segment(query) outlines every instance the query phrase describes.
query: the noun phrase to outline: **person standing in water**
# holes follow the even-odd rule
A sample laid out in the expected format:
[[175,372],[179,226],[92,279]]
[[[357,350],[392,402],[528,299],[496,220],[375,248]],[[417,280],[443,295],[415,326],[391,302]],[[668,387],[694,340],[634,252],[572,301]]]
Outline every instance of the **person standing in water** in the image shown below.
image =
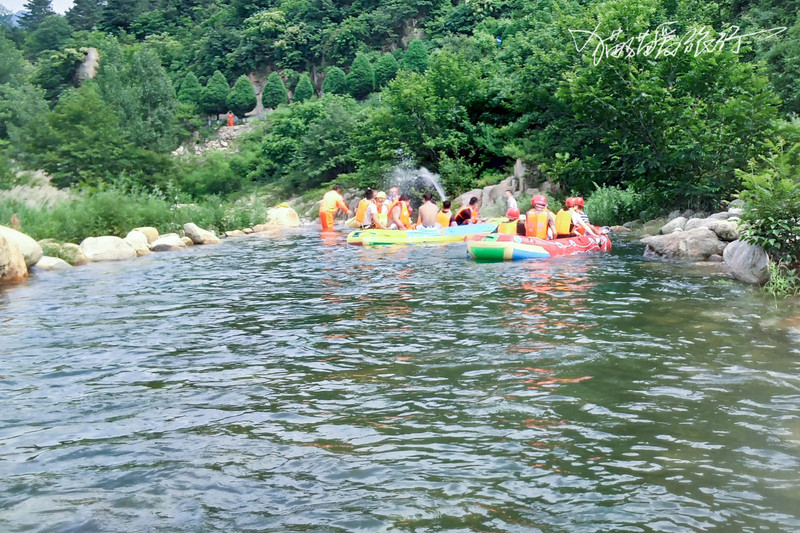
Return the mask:
[[340,185],[334,185],[331,190],[324,195],[320,205],[319,212],[322,230],[327,231],[333,230],[334,224],[334,216],[339,209],[349,215],[351,212],[347,207],[340,192],[341,190]]

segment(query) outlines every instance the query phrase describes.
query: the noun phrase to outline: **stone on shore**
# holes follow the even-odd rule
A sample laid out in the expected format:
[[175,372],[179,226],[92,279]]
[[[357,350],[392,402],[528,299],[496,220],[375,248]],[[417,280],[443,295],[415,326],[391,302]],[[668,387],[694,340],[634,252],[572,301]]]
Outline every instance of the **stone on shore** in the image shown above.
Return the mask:
[[74,266],[84,265],[90,262],[89,258],[85,254],[80,246],[74,243],[63,243],[61,246],[61,257],[70,264]]
[[706,261],[712,254],[722,254],[727,244],[719,239],[713,231],[707,228],[697,228],[689,231],[680,231],[665,235],[647,237],[640,241],[647,245],[643,256],[650,258],[661,258],[694,261]]
[[132,230],[133,231],[138,231],[144,234],[147,238],[148,244],[152,243],[159,238],[159,233],[157,229],[153,227],[139,227]]
[[194,241],[190,238],[186,236],[182,236],[181,239],[186,247],[193,246],[195,245]]
[[14,243],[19,251],[23,256],[27,267],[32,267],[44,255],[42,248],[37,241],[29,236],[14,229],[0,225],[0,234],[7,240]]
[[671,219],[671,220],[659,229],[659,234],[664,235],[672,233],[676,231],[682,231],[687,223],[687,219],[682,216],[678,216]]
[[286,227],[296,227],[301,225],[300,219],[296,211],[292,207],[282,205],[277,207],[271,208],[267,211],[267,225],[271,226]]
[[80,247],[86,257],[91,261],[113,261],[137,258],[137,254],[135,249],[121,238],[114,236],[102,236],[98,237],[88,237],[81,242]]
[[727,265],[730,273],[737,280],[752,284],[763,285],[769,281],[768,258],[766,252],[760,247],[737,240],[728,245],[725,249],[723,255],[724,261]]
[[720,239],[727,242],[735,241],[740,238],[740,233],[738,229],[738,222],[729,220],[713,220],[708,226],[708,228],[715,232]]
[[161,236],[150,244],[150,249],[155,252],[174,251],[184,249],[186,246],[180,236],[175,233],[170,233]]
[[15,244],[0,234],[0,283],[13,283],[23,281],[28,277],[28,271],[24,257]]
[[243,231],[239,230],[230,230],[225,232],[225,236],[228,237],[238,237],[246,235]]
[[623,226],[610,226],[610,232],[615,233],[630,233],[631,229],[627,227]]
[[72,268],[72,265],[60,258],[56,257],[47,256],[43,256],[37,263],[34,267],[38,270],[42,270],[47,271],[67,269]]
[[147,236],[142,232],[138,230],[131,230],[123,240],[134,248],[138,256],[148,255],[151,252]]
[[194,223],[186,223],[183,227],[186,236],[190,238],[194,244],[219,244],[222,242],[213,232],[200,228]]

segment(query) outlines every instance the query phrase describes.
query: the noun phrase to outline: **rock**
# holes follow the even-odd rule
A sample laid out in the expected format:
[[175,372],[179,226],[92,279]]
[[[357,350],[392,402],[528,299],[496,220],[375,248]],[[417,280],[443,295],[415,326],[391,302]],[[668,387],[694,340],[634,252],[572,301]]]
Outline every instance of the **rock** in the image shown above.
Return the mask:
[[699,228],[706,228],[712,223],[713,219],[701,218],[692,218],[687,221],[685,226],[683,230],[688,231]]
[[38,270],[42,270],[46,271],[66,269],[73,268],[70,264],[60,258],[48,256],[43,256],[37,263],[34,267]]
[[708,261],[714,263],[720,263],[724,261],[724,259],[722,255],[718,254],[713,254],[709,256]]
[[640,232],[644,235],[657,235],[661,227],[665,225],[667,221],[663,218],[659,218],[646,222],[642,227]]
[[453,212],[457,212],[457,209],[460,209],[461,206],[467,206],[469,202],[472,197],[477,197],[482,204],[483,193],[483,189],[476,189],[463,194],[457,198],[453,202]]
[[256,224],[258,225],[254,225],[252,229],[256,233],[268,231],[273,227],[266,224]]
[[189,237],[187,236],[183,236],[185,237],[181,237],[181,239],[186,247],[191,246],[192,246],[195,244],[193,240]]
[[713,214],[708,217],[708,219],[719,220],[726,220],[733,215],[726,211],[727,212],[721,212]]
[[149,254],[151,250],[150,250],[147,236],[143,232],[136,230],[131,230],[123,240],[133,247],[137,254],[137,256],[141,256]]
[[623,226],[610,226],[610,231],[613,233],[627,233],[631,232],[631,229],[627,227]]
[[625,222],[622,226],[631,230],[635,230],[640,228],[644,225],[643,224],[642,222],[638,220],[634,220],[634,221]]
[[25,259],[23,255],[19,250],[14,242],[8,240],[0,233],[0,283],[13,283],[23,281],[28,277],[28,271]]
[[38,242],[29,236],[14,229],[4,226],[0,226],[0,235],[4,236],[6,240],[15,244],[19,252],[23,255],[27,267],[33,266],[43,255],[43,251]]
[[287,205],[282,205],[277,207],[269,209],[267,213],[267,225],[271,226],[286,227],[296,227],[301,225],[300,219],[296,211]]
[[182,249],[186,246],[180,236],[175,233],[170,233],[161,236],[150,244],[150,249],[155,252],[170,251],[174,251],[177,249]]
[[697,228],[692,230],[644,238],[641,242],[646,244],[644,256],[650,258],[662,258],[695,261],[704,261],[714,254],[722,254],[727,243],[720,241],[715,233],[707,228]]
[[220,240],[213,232],[200,228],[195,223],[186,223],[183,227],[184,231],[186,234],[194,244],[221,244]]
[[248,235],[254,233],[254,231],[253,229],[248,227],[249,228],[243,228],[241,231],[246,235]]
[[61,246],[60,256],[71,265],[76,266],[89,263],[90,261],[83,251],[83,250],[79,245],[72,243],[63,243]]
[[670,221],[672,221],[672,220],[682,216],[682,214],[680,210],[675,210],[668,215],[667,219]]
[[102,236],[100,237],[90,237],[85,239],[81,242],[80,247],[86,257],[91,261],[111,261],[137,258],[136,250],[129,244],[119,237],[113,236]]
[[731,211],[731,208],[744,208],[746,203],[742,200],[737,198],[737,199],[732,200],[728,205],[728,211]]
[[727,242],[731,242],[739,239],[740,235],[737,222],[729,220],[713,220],[708,226],[708,228],[715,232],[720,239]]
[[226,231],[225,234],[226,237],[238,237],[243,236],[246,234],[242,231],[238,230],[232,230],[230,231]]
[[138,231],[144,234],[147,238],[148,245],[152,243],[159,238],[159,233],[157,229],[153,227],[139,227],[132,230],[133,231]]
[[768,258],[766,252],[760,247],[737,240],[730,243],[725,249],[723,255],[724,261],[728,267],[730,274],[737,280],[752,284],[763,285],[769,281]]
[[728,209],[728,213],[732,216],[740,217],[744,213],[744,209],[739,207],[732,207]]
[[682,216],[686,218],[687,220],[691,218],[695,215],[695,211],[691,209],[686,209],[682,214]]
[[687,219],[682,216],[678,216],[673,218],[666,224],[659,229],[659,234],[667,234],[672,233],[675,231],[682,231],[686,225]]

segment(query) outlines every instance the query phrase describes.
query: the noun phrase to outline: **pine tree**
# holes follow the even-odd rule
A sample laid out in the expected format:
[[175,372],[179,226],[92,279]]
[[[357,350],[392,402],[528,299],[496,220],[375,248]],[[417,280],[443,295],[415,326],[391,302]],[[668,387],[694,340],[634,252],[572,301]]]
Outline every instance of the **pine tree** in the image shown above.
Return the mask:
[[396,58],[391,54],[384,54],[379,59],[375,67],[376,87],[381,88],[386,86],[396,75],[399,68],[399,64]]
[[198,79],[194,73],[190,71],[185,77],[177,95],[177,99],[182,102],[195,104],[198,105],[201,103],[201,98],[203,89]]
[[363,54],[358,54],[352,65],[346,79],[348,91],[355,99],[364,99],[375,89],[375,73],[368,59]]
[[66,12],[66,18],[74,30],[91,30],[99,24],[102,16],[102,6],[100,0],[74,0],[73,6]]
[[269,108],[276,109],[280,104],[284,104],[288,102],[288,95],[287,90],[280,76],[277,72],[273,72],[268,76],[266,84],[262,91],[262,102],[265,108]]
[[344,72],[341,68],[333,66],[327,71],[323,86],[324,93],[329,94],[347,94],[346,77]]
[[137,0],[108,0],[102,11],[102,19],[101,24],[103,28],[112,33],[118,33],[122,30],[128,30],[139,13],[137,6]]
[[230,88],[224,75],[218,70],[216,70],[201,93],[201,107],[203,111],[210,115],[218,115],[227,111],[227,98]]
[[314,89],[310,77],[307,73],[303,73],[294,91],[294,102],[301,102],[312,98],[314,94]]
[[24,7],[27,12],[22,17],[19,24],[25,29],[31,31],[36,29],[46,17],[50,16],[55,14],[51,6],[51,0],[28,0]]
[[241,75],[237,80],[233,88],[228,95],[227,102],[228,109],[234,113],[237,117],[242,117],[248,112],[252,110],[257,104],[257,99],[251,83],[245,75]]
[[423,42],[419,40],[414,40],[409,44],[407,52],[403,56],[402,64],[403,68],[422,74],[428,67],[428,52]]

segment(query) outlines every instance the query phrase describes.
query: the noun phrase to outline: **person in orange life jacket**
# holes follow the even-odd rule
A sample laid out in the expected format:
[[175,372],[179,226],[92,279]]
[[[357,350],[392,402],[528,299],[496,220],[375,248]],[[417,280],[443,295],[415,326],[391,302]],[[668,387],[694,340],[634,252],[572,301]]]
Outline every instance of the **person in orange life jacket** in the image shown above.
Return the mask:
[[500,233],[516,235],[518,234],[525,235],[525,230],[524,223],[519,220],[520,213],[518,208],[513,207],[508,209],[506,216],[507,220],[499,224],[496,230],[497,233]]
[[437,227],[438,216],[439,210],[437,205],[432,202],[432,195],[429,191],[423,194],[423,204],[419,207],[418,212],[419,212],[418,219],[416,226],[417,228],[432,229]]
[[574,203],[573,212],[574,212],[573,221],[575,223],[576,229],[579,234],[589,234],[597,236],[599,234],[591,224],[590,224],[588,216],[584,212],[584,201],[582,197],[573,198],[573,205]]
[[479,201],[477,197],[472,197],[469,202],[468,206],[462,208],[456,215],[454,219],[457,225],[475,224],[478,220]]
[[374,204],[374,191],[371,189],[367,189],[364,197],[359,202],[354,216],[356,223],[360,226],[364,226],[364,217],[368,206]]
[[451,210],[451,201],[445,200],[442,205],[442,208],[439,212],[437,216],[437,224],[443,228],[450,227],[454,222],[454,215]]
[[533,208],[527,212],[525,224],[526,232],[527,237],[536,237],[542,239],[546,239],[551,238],[556,235],[555,218],[551,212],[547,209],[547,199],[542,195],[537,195],[532,198],[531,203]]
[[389,229],[393,229],[406,230],[410,228],[410,215],[411,209],[408,203],[410,199],[406,194],[402,194],[392,205],[389,211]]
[[387,229],[380,219],[378,206],[379,200],[375,195],[374,191],[368,189],[365,198],[369,201],[369,205],[366,207],[361,226],[364,229],[370,228]]
[[345,204],[340,192],[341,190],[340,185],[334,185],[330,191],[326,192],[323,198],[319,210],[319,214],[323,232],[333,230],[334,220],[334,216],[338,209],[349,215],[350,211]]

